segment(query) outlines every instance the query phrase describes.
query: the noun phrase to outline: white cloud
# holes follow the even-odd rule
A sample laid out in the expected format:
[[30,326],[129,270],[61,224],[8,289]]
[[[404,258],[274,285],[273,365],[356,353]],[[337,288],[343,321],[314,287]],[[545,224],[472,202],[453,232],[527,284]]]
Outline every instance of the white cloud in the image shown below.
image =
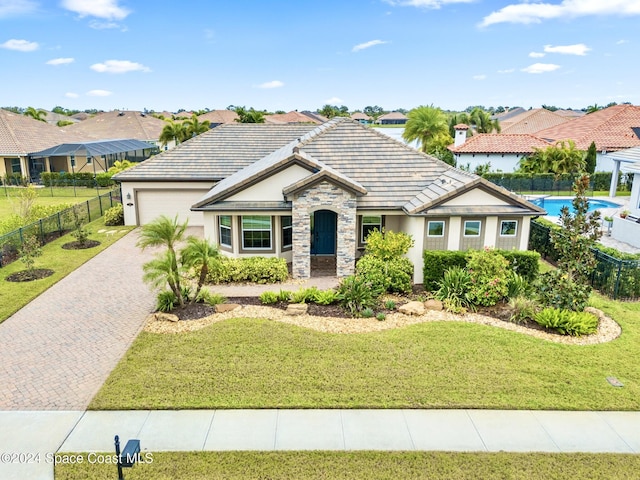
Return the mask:
[[357,45],[352,48],[352,52],[357,52],[378,45],[389,43],[390,42],[379,40],[374,40],[363,43]]
[[14,39],[10,39],[2,44],[0,44],[0,48],[4,48],[9,50],[13,50],[25,52],[35,51],[39,48],[39,44],[36,42],[32,42],[25,40]]
[[343,104],[343,100],[338,97],[332,97],[324,101],[325,104],[334,105],[338,105]]
[[384,0],[388,3],[395,6],[409,6],[425,8],[438,9],[442,7],[443,5],[459,3],[472,3],[476,0]]
[[497,73],[502,74],[507,74],[512,73],[516,70],[512,68],[508,69],[498,70]]
[[132,11],[118,5],[118,0],[62,0],[62,7],[78,14],[81,18],[89,16],[93,17],[102,18],[108,20],[121,20],[127,17]]
[[79,97],[79,94],[72,92],[67,92],[66,94],[65,92],[65,97],[74,99]]
[[30,0],[0,0],[0,18],[1,18],[31,13],[37,9],[37,3]]
[[56,66],[69,64],[74,62],[76,60],[73,58],[55,58],[57,59],[52,59],[46,62],[47,65],[51,65]]
[[624,44],[629,43],[629,41],[624,39],[622,39],[618,41],[617,40],[616,45],[620,45]]
[[597,0],[562,0],[559,4],[541,3],[521,3],[508,5],[484,17],[479,26],[484,27],[499,23],[518,23],[525,24],[540,23],[545,20],[563,18],[571,18],[592,15],[620,15],[625,16],[640,15],[640,0],[609,0],[605,1]]
[[479,81],[484,80],[487,78],[487,75],[483,74],[478,74],[480,75],[474,75],[472,78]]
[[521,71],[528,73],[534,74],[538,74],[550,72],[554,71],[562,67],[559,66],[561,65],[551,64],[535,63],[525,68],[521,69]]
[[97,90],[92,90],[87,92],[86,94],[87,96],[106,97],[112,95],[113,92],[112,92],[105,90],[95,89]]
[[545,56],[545,53],[537,52],[530,52],[528,56],[531,58],[541,58]]
[[270,89],[283,87],[284,83],[280,81],[276,80],[268,82],[266,82],[256,86],[258,87],[256,88],[266,89]]
[[92,64],[90,68],[95,71],[101,73],[106,73],[119,74],[137,71],[150,72],[151,70],[147,67],[139,63],[124,60],[108,60],[103,63]]
[[122,28],[123,31],[127,31],[126,27],[122,27],[121,24],[119,24],[115,22],[103,22],[95,20],[91,20],[93,21],[89,22],[89,27],[93,29],[98,30],[113,29]]
[[558,46],[544,45],[544,51],[548,53],[552,53],[567,54],[572,55],[585,56],[591,49],[584,44],[579,44],[570,45],[562,46]]

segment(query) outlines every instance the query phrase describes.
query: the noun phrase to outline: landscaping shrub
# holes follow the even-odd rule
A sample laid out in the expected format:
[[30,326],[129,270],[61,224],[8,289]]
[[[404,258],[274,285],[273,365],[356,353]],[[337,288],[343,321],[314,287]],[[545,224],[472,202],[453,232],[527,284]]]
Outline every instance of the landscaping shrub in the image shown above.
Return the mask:
[[560,270],[554,270],[541,274],[538,280],[535,284],[535,289],[540,301],[544,306],[579,311],[583,311],[587,305],[591,290],[591,286],[586,283],[579,283],[572,280],[564,273]]
[[209,272],[207,279],[207,283],[250,282],[264,284],[285,281],[288,277],[288,270],[286,260],[282,258],[268,257],[252,257],[238,258],[222,257],[219,263],[219,267]]
[[111,226],[124,225],[124,212],[122,204],[117,204],[112,207],[106,210],[104,214],[104,222],[105,226]]
[[356,266],[356,274],[364,277],[366,281],[370,283],[383,292],[396,292],[409,293],[412,289],[413,265],[411,261],[407,258],[402,256],[385,260],[381,258],[366,253],[358,262]]
[[288,302],[292,295],[290,291],[284,290],[281,289],[278,293],[278,301],[284,302]]
[[494,250],[488,249],[471,251],[467,264],[467,269],[471,278],[471,285],[469,291],[469,298],[474,305],[490,306],[494,305],[507,296],[508,290],[508,281],[512,273],[509,269],[509,265],[507,261],[504,257]]
[[97,173],[95,177],[95,180],[98,187],[109,187],[114,185],[116,183],[111,179],[112,175],[111,174],[106,172],[101,172],[103,173]]
[[374,311],[370,308],[366,308],[361,312],[361,316],[364,318],[372,318],[374,315]]
[[278,302],[278,294],[274,292],[268,291],[266,291],[261,294],[260,293],[259,299],[262,304],[274,304]]
[[452,267],[456,267],[465,268],[467,261],[466,256],[466,252],[462,251],[452,251],[426,250],[423,253],[424,269],[424,277],[423,284],[426,291],[434,291],[439,289],[439,283],[442,279],[445,272]]
[[539,275],[539,268],[540,254],[535,251],[530,251],[508,250],[496,249],[495,251],[504,257],[508,261],[510,270],[523,277],[529,282],[533,282]]
[[311,287],[306,289],[302,288],[297,291],[292,293],[290,300],[291,303],[301,303],[314,302],[318,291],[317,287]]
[[169,290],[159,292],[156,298],[156,310],[163,312],[171,312],[175,307],[175,305],[178,300],[175,294]]
[[331,288],[326,290],[318,291],[315,296],[314,302],[320,305],[329,305],[335,303],[337,300],[337,292]]
[[377,304],[378,298],[382,292],[378,289],[370,284],[362,276],[352,275],[342,279],[337,290],[337,299],[341,306],[353,316],[359,316],[364,309],[369,308],[374,308]]
[[525,295],[529,292],[530,288],[528,281],[522,276],[514,272],[510,277],[507,282],[507,297],[512,298]]
[[591,334],[596,332],[598,323],[598,318],[587,312],[579,312],[548,307],[540,311],[534,316],[534,320],[540,325],[546,328],[555,330],[559,333],[565,335],[579,336]]
[[384,312],[380,312],[376,315],[376,319],[379,321],[384,321],[386,318],[386,314]]
[[196,302],[203,303],[208,305],[213,306],[224,303],[227,300],[224,296],[218,293],[215,293],[205,289],[201,289],[198,293],[196,297]]
[[396,302],[393,300],[389,300],[385,301],[384,305],[387,310],[395,310],[396,306]]
[[383,231],[373,230],[367,237],[367,244],[365,249],[365,253],[385,261],[395,259],[403,256],[407,254],[409,249],[414,245],[414,241],[411,236],[403,232],[394,232],[383,229]]
[[514,323],[519,324],[529,320],[533,320],[538,310],[538,305],[535,300],[533,300],[524,296],[517,296],[510,299],[509,306],[513,311],[513,312],[509,320]]
[[443,277],[438,283],[438,289],[435,294],[435,298],[442,301],[447,310],[456,313],[461,313],[469,309],[474,309],[470,296],[470,289],[472,284],[472,280],[468,271],[460,266],[453,266],[445,271]]

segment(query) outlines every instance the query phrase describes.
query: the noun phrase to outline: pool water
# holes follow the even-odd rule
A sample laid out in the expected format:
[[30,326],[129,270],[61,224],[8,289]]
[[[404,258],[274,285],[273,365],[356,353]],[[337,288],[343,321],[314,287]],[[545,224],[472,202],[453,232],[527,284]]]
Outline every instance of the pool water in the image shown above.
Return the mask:
[[[562,207],[567,206],[569,207],[570,211],[573,211],[571,198],[564,199],[543,198],[531,200],[531,202],[543,208],[547,211],[547,215],[552,216],[560,216]],[[618,208],[622,205],[609,201],[590,198],[588,211],[600,210],[606,208]]]

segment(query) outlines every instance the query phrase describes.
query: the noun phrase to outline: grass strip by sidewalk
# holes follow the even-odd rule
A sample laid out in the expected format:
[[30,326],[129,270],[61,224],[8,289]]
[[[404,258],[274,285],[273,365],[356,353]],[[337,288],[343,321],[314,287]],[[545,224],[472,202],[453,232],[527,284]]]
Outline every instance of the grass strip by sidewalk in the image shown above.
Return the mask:
[[[35,268],[53,269],[55,273],[49,277],[29,282],[11,282],[4,280],[12,273],[24,270],[25,266],[19,259],[0,269],[0,324],[10,316],[57,282],[131,231],[132,227],[119,226],[115,227],[104,227],[104,218],[100,218],[86,225],[91,232],[89,239],[101,242],[98,246],[89,249],[73,250],[66,250],[61,248],[63,244],[74,241],[75,238],[68,234],[42,247],[43,254],[36,259]],[[109,231],[116,230],[126,232],[109,235],[95,232],[102,229]]]
[[[555,454],[533,453],[465,453],[430,452],[286,452],[170,452],[153,454],[151,463],[136,465],[125,472],[127,480],[145,479],[164,480],[210,480],[214,479],[237,480],[262,479],[299,480],[404,479],[455,480],[498,479],[524,480],[623,479],[637,478],[640,467],[640,456],[620,454]],[[78,465],[55,465],[55,480],[105,480],[115,478],[116,467],[111,464],[85,462]]]
[[[622,324],[623,334],[618,340],[599,345],[581,346],[559,344],[494,327],[462,322],[430,322],[399,329],[363,334],[329,334],[268,320],[232,319],[217,323],[199,331],[173,335],[141,333],[90,404],[95,410],[241,408],[457,408],[593,410],[640,410],[640,370],[637,365],[640,336],[640,303],[621,303],[594,296],[593,303]],[[615,389],[605,379],[614,375],[625,385]]]

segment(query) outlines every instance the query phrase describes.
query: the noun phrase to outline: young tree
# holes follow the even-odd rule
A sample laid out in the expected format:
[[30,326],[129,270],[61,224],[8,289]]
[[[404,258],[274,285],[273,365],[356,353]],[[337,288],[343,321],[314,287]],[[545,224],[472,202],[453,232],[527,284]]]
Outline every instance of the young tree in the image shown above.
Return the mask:
[[264,112],[257,111],[252,107],[248,110],[245,109],[245,107],[235,107],[235,111],[238,116],[234,121],[241,123],[265,123]]
[[209,130],[210,128],[210,121],[206,120],[202,122],[199,121],[197,116],[194,113],[191,118],[183,122],[183,126],[185,131],[186,138],[191,138],[201,134]]
[[162,146],[166,146],[169,142],[174,141],[176,145],[182,142],[188,138],[187,133],[185,127],[182,122],[175,122],[171,120],[166,120],[167,124],[164,126],[159,138]]
[[45,118],[47,114],[46,110],[40,109],[36,109],[33,107],[27,107],[25,111],[24,110],[24,115],[32,118],[39,121],[46,122]]
[[193,270],[197,281],[196,289],[190,303],[194,303],[198,298],[200,292],[209,272],[215,263],[219,260],[220,256],[218,248],[205,239],[200,239],[190,236],[187,240],[187,246],[180,251],[181,262],[184,268],[188,270]]
[[430,141],[449,132],[447,119],[443,111],[439,108],[430,105],[428,106],[422,106],[415,108],[408,112],[408,119],[402,136],[407,142],[418,141],[421,151],[426,152]]
[[590,175],[591,175],[595,172],[597,159],[597,152],[595,142],[592,142],[589,147],[586,154],[585,159],[585,172]]
[[23,262],[30,276],[33,276],[35,261],[36,258],[42,255],[40,243],[36,235],[27,235],[24,239],[19,251],[21,261]]

